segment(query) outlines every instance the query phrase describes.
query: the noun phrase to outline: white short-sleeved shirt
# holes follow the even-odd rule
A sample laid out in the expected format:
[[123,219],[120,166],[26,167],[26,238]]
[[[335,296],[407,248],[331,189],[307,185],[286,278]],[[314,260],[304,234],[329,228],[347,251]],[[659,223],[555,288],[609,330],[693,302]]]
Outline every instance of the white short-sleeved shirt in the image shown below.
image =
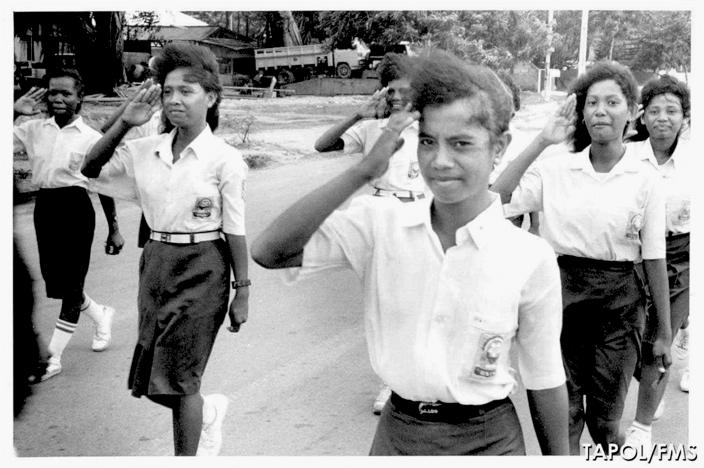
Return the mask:
[[519,369],[523,382],[528,389],[554,388],[565,381],[559,342],[562,314],[560,277],[554,253],[545,241],[515,227],[503,217],[499,199],[456,233],[457,245],[443,252],[439,239],[431,226],[429,200],[400,205],[391,199],[363,195],[353,200],[347,209],[334,212],[316,232],[305,247],[301,267],[287,271],[291,279],[297,279],[336,268],[350,268],[362,279],[364,294],[366,339],[373,369],[397,394],[409,400],[456,402],[476,405],[507,397],[516,386],[515,372],[510,366],[509,350],[513,343],[518,347]]
[[14,127],[13,152],[26,151],[30,161],[32,172],[32,184],[40,188],[56,188],[74,186],[87,187],[87,178],[81,174],[80,170],[85,156],[95,142],[101,138],[102,134],[87,125],[79,115],[73,122],[61,128],[56,123],[54,118],[28,120]]
[[665,193],[656,169],[643,164],[632,145],[627,145],[625,154],[609,173],[596,173],[589,159],[590,146],[579,153],[553,157],[535,162],[526,172],[512,195],[511,203],[504,205],[505,216],[510,217],[533,211],[542,211],[540,233],[550,244],[557,254],[612,261],[639,261],[643,259],[665,259]]
[[[370,183],[371,187],[393,191],[412,191],[416,193],[427,192],[425,183],[421,175],[417,158],[418,136],[418,123],[415,122],[403,130],[400,136],[404,141],[403,146],[390,158],[388,170],[380,177]],[[385,128],[389,119],[368,119],[357,123],[345,132],[342,136],[345,153],[361,153],[365,156],[369,153]]]
[[173,164],[172,143],[176,130],[169,133],[127,141],[120,144],[110,160],[102,169],[99,178],[91,180],[91,188],[103,194],[136,202],[141,206],[148,224],[154,231],[175,233],[184,232],[198,232],[222,229],[226,234],[245,235],[244,217],[245,213],[244,189],[247,167],[238,151],[214,135],[207,125],[203,132],[184,149],[179,160]]
[[690,232],[690,218],[691,198],[695,175],[698,174],[698,169],[695,165],[691,147],[689,141],[679,139],[677,146],[669,159],[663,164],[659,164],[653,152],[649,139],[644,141],[629,143],[640,157],[650,165],[658,170],[662,178],[666,196],[666,228],[669,233],[678,234]]

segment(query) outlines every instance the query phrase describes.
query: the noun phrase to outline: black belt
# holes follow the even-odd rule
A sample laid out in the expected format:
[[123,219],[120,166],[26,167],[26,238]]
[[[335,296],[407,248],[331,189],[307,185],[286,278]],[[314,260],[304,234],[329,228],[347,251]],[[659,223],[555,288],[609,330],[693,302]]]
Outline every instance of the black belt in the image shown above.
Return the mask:
[[682,238],[689,237],[690,233],[676,233],[669,231],[668,230],[666,237],[667,240],[674,240]]
[[506,404],[511,404],[509,398],[494,400],[482,405],[465,405],[458,403],[434,402],[425,402],[406,400],[394,392],[392,392],[390,400],[396,410],[421,420],[430,421],[448,422],[452,423],[465,421],[485,414],[489,411]]
[[630,261],[611,261],[564,255],[559,255],[557,258],[558,264],[562,267],[571,268],[587,268],[611,271],[620,271],[624,272],[632,270],[634,267],[634,262]]

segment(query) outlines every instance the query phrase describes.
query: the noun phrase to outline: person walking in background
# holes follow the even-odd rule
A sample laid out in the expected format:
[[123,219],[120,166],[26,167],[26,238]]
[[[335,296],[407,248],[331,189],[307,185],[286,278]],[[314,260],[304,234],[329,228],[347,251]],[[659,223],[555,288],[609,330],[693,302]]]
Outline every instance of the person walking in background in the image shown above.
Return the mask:
[[[361,153],[366,157],[388,124],[389,116],[404,109],[410,98],[410,79],[412,67],[411,60],[408,56],[388,52],[376,67],[382,89],[374,93],[371,99],[351,116],[327,130],[315,143],[315,149],[320,152],[343,150],[346,154]],[[425,198],[427,189],[419,172],[417,154],[418,126],[416,121],[404,129],[402,137],[404,143],[393,155],[385,172],[370,183],[374,197],[392,197],[403,202],[411,202]],[[391,389],[384,383],[372,405],[373,414],[380,414],[391,394]]]
[[[77,71],[69,69],[52,70],[46,75],[48,89],[33,88],[14,103],[14,117],[39,114],[37,106],[45,96],[49,118],[29,120],[14,126],[14,152],[26,151],[32,167],[32,183],[39,188],[36,200],[34,219],[42,277],[45,282],[47,298],[62,299],[61,311],[48,347],[49,357],[47,369],[40,380],[45,380],[62,372],[61,357],[77,326],[81,312],[87,315],[96,323],[91,347],[95,351],[104,351],[110,344],[114,308],[94,302],[84,291],[85,278],[88,271],[95,224],[94,209],[87,190],[88,179],[79,172],[87,150],[101,137],[99,132],[87,126],[79,114],[83,97],[83,81]],[[99,196],[108,224],[108,236],[105,247],[106,254],[118,255],[124,243],[119,230],[114,200],[108,197]]]
[[[667,277],[665,265],[665,197],[660,177],[654,167],[646,167],[630,145],[623,144],[624,134],[636,111],[638,88],[630,70],[613,62],[599,62],[575,80],[565,103],[535,139],[498,177],[491,189],[502,195],[505,215],[510,218],[522,213],[542,211],[540,234],[550,243],[558,257],[562,282],[563,320],[561,340],[570,404],[570,453],[580,454],[580,440],[585,423],[594,442],[605,448],[610,444],[623,445],[624,437],[620,424],[629,384],[638,360],[644,320],[644,286],[633,263],[642,259],[656,319],[653,336],[652,355],[658,365],[667,368],[671,363],[669,349],[671,340]],[[570,140],[576,153],[544,159],[532,164],[544,149],[566,139]]]
[[[680,136],[690,115],[690,94],[686,84],[666,75],[648,82],[643,87],[641,100],[642,114],[636,121],[636,134],[629,143],[644,162],[658,170],[662,177],[666,193],[666,256],[669,285],[670,321],[672,337],[676,336],[688,319],[689,313],[689,245],[691,197],[694,185],[694,177],[697,172],[696,161],[689,141],[683,140]],[[670,374],[653,355],[652,351],[658,328],[657,314],[650,299],[643,341],[641,365],[638,374],[640,383],[635,421],[626,431],[626,445],[645,448],[646,454],[650,451],[652,442],[651,427],[657,412],[664,411],[664,394]]]
[[[221,428],[228,405],[227,396],[219,394],[200,396],[201,381],[218,331],[227,314],[230,320],[229,331],[236,332],[247,319],[249,290],[244,215],[244,185],[247,167],[238,151],[213,135],[219,120],[218,108],[222,95],[216,58],[209,49],[191,44],[168,44],[154,62],[157,85],[142,89],[103,137],[92,148],[84,162],[82,172],[92,179],[97,190],[139,203],[152,231],[141,256],[138,299],[139,333],[127,384],[135,397],[143,396],[172,410],[175,455],[218,455],[222,442]],[[160,103],[166,120],[166,133],[120,143],[129,129],[148,122]],[[231,267],[234,272],[235,296],[228,308]]]
[[[490,173],[510,141],[508,125],[513,110],[510,93],[493,72],[436,50],[421,58],[411,82],[413,106],[392,114],[374,146],[359,163],[292,205],[262,233],[252,246],[253,260],[267,268],[300,268],[289,273],[300,278],[338,268],[351,268],[360,277],[364,292],[366,336],[373,370],[394,390],[379,419],[370,455],[523,455],[526,449],[518,417],[508,396],[517,385],[510,363],[510,349],[516,345],[521,376],[526,387],[535,429],[543,454],[567,454],[567,396],[559,343],[561,313],[559,273],[552,250],[545,241],[512,225],[503,215],[498,197],[488,190]],[[361,187],[385,172],[400,143],[402,132],[419,119],[418,159],[421,172],[434,197],[403,205],[390,198],[356,197],[345,210],[335,210]]]

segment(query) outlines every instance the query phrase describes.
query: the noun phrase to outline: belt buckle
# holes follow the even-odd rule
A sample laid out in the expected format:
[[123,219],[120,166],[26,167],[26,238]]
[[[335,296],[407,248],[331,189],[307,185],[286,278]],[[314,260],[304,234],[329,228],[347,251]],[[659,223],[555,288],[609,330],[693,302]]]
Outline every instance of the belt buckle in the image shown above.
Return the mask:
[[437,415],[439,412],[440,403],[432,402],[419,402],[418,407],[418,413],[422,415],[427,414]]
[[163,242],[168,242],[170,237],[171,236],[167,233],[160,233],[160,241]]

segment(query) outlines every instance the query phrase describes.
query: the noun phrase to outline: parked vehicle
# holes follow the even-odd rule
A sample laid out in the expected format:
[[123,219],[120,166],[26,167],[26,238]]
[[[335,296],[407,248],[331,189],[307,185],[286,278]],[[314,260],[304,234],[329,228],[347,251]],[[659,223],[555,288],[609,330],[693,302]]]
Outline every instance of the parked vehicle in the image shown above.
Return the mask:
[[342,78],[349,78],[356,74],[361,74],[361,70],[365,67],[367,56],[369,52],[360,41],[355,49],[341,49],[327,50],[323,44],[255,49],[255,64],[257,71],[269,75],[275,75],[280,84],[289,83],[306,79],[316,75],[335,76]]

